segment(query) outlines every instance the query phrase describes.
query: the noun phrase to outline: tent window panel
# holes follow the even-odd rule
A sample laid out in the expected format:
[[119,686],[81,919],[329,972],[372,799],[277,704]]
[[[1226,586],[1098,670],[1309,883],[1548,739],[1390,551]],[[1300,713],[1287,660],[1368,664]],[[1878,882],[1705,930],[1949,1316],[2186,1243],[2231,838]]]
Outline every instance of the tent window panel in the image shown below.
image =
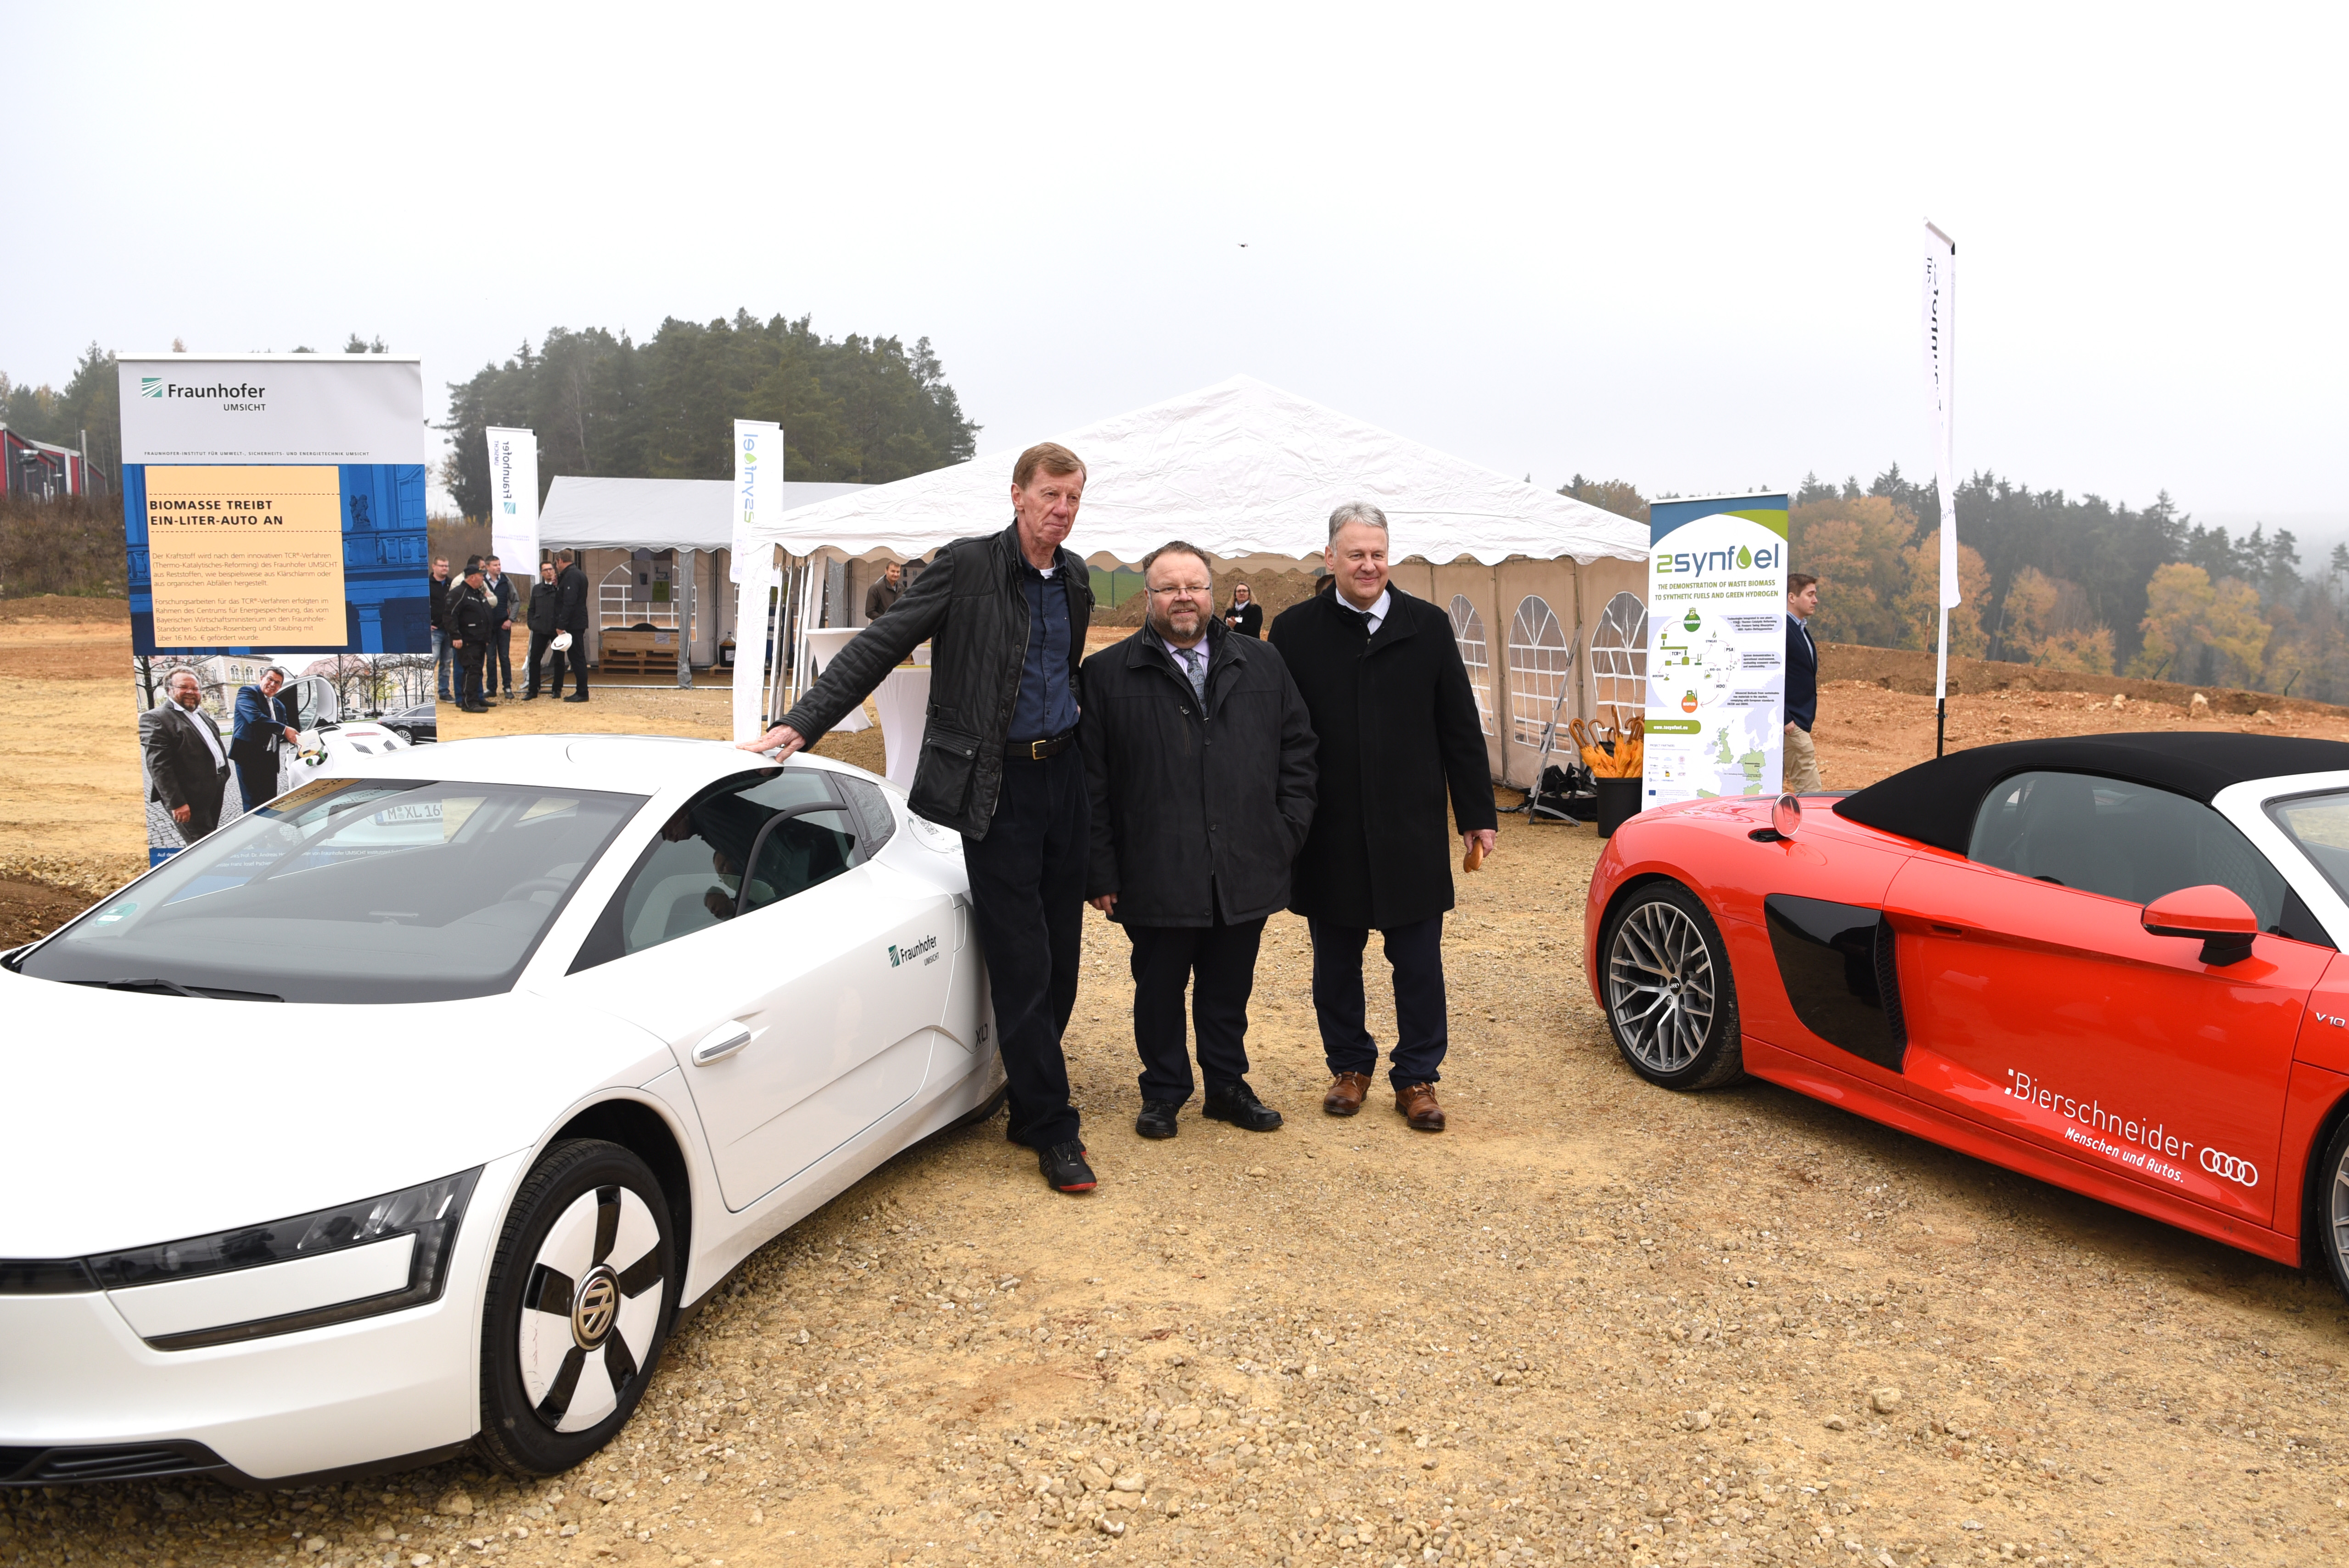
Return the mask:
[[663,595],[657,599],[651,596],[656,587],[650,572],[642,562],[615,566],[600,582],[598,595],[598,625],[604,629],[627,629],[642,624],[659,629],[675,630],[678,618],[678,598],[668,596],[667,581],[657,584]]
[[1626,591],[1616,593],[1607,603],[1592,638],[1590,654],[1595,698],[1601,709],[1612,704],[1623,714],[1644,713],[1647,705],[1646,664],[1649,642],[1646,606],[1637,594]]
[[1567,687],[1573,650],[1555,614],[1546,601],[1535,594],[1522,599],[1514,616],[1507,652],[1511,690],[1510,707],[1513,738],[1518,744],[1538,748],[1553,715],[1559,713],[1558,699]]
[[1483,731],[1489,738],[1496,733],[1492,696],[1492,684],[1486,637],[1480,613],[1466,596],[1456,594],[1451,600],[1449,610],[1453,630],[1475,695]]

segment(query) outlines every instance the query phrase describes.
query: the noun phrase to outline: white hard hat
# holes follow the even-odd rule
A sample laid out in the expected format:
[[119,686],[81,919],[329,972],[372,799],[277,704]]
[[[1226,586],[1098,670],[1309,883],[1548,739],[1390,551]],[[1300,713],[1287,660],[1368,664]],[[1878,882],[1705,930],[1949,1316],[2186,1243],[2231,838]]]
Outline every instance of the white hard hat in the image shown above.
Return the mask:
[[572,634],[566,631],[557,633],[552,641],[550,646],[554,652],[565,652],[572,646],[573,641]]

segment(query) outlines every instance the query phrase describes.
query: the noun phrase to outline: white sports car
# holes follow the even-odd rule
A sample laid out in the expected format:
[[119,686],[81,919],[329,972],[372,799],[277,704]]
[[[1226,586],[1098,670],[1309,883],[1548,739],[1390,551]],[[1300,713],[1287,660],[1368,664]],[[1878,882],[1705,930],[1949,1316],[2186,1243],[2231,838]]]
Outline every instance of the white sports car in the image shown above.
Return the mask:
[[912,1142],[993,1112],[1003,1083],[958,836],[911,816],[901,793],[857,769],[802,757],[781,768],[719,743],[618,737],[523,737],[405,748],[337,766],[171,859],[48,938],[0,957],[0,1068],[10,1105],[0,1175],[18,1199],[0,1211],[0,1486],[209,1471],[245,1483],[440,1459],[472,1442],[506,1468],[549,1474],[585,1460],[628,1419],[674,1322],[761,1244]]

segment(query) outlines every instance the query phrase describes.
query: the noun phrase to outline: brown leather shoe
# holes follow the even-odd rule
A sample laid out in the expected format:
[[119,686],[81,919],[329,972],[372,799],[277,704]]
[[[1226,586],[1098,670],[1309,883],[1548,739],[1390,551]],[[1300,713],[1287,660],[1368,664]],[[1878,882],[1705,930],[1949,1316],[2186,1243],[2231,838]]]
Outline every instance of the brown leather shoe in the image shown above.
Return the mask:
[[1423,1083],[1399,1088],[1396,1091],[1396,1109],[1414,1130],[1441,1132],[1446,1126],[1445,1114],[1438,1103],[1433,1085]]
[[1335,1076],[1322,1100],[1322,1109],[1330,1116],[1348,1117],[1354,1115],[1360,1110],[1372,1081],[1371,1075],[1362,1073],[1340,1073]]

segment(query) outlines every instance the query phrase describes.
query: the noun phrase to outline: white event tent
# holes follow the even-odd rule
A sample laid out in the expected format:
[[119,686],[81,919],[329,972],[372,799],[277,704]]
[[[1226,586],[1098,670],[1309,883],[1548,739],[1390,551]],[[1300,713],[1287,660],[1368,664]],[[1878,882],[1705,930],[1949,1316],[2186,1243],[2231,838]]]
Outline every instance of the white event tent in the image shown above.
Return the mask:
[[[1646,579],[1645,525],[1463,460],[1242,375],[1221,383],[1053,437],[1087,464],[1085,497],[1068,546],[1099,567],[1131,566],[1167,540],[1184,538],[1243,572],[1318,566],[1331,510],[1348,500],[1372,500],[1389,518],[1398,587],[1448,607],[1484,715],[1495,778],[1528,784],[1544,732],[1571,676],[1565,717],[1607,703],[1642,704],[1636,663],[1609,650],[1594,676],[1584,650],[1605,619],[1624,653],[1644,649],[1644,630],[1630,637]],[[993,452],[959,465],[789,510],[743,540],[792,556],[804,581],[819,560],[913,560],[952,539],[1009,526],[1012,451]],[[754,625],[766,608],[761,573],[745,571],[740,624]],[[737,729],[754,734],[760,710],[738,676]]]

